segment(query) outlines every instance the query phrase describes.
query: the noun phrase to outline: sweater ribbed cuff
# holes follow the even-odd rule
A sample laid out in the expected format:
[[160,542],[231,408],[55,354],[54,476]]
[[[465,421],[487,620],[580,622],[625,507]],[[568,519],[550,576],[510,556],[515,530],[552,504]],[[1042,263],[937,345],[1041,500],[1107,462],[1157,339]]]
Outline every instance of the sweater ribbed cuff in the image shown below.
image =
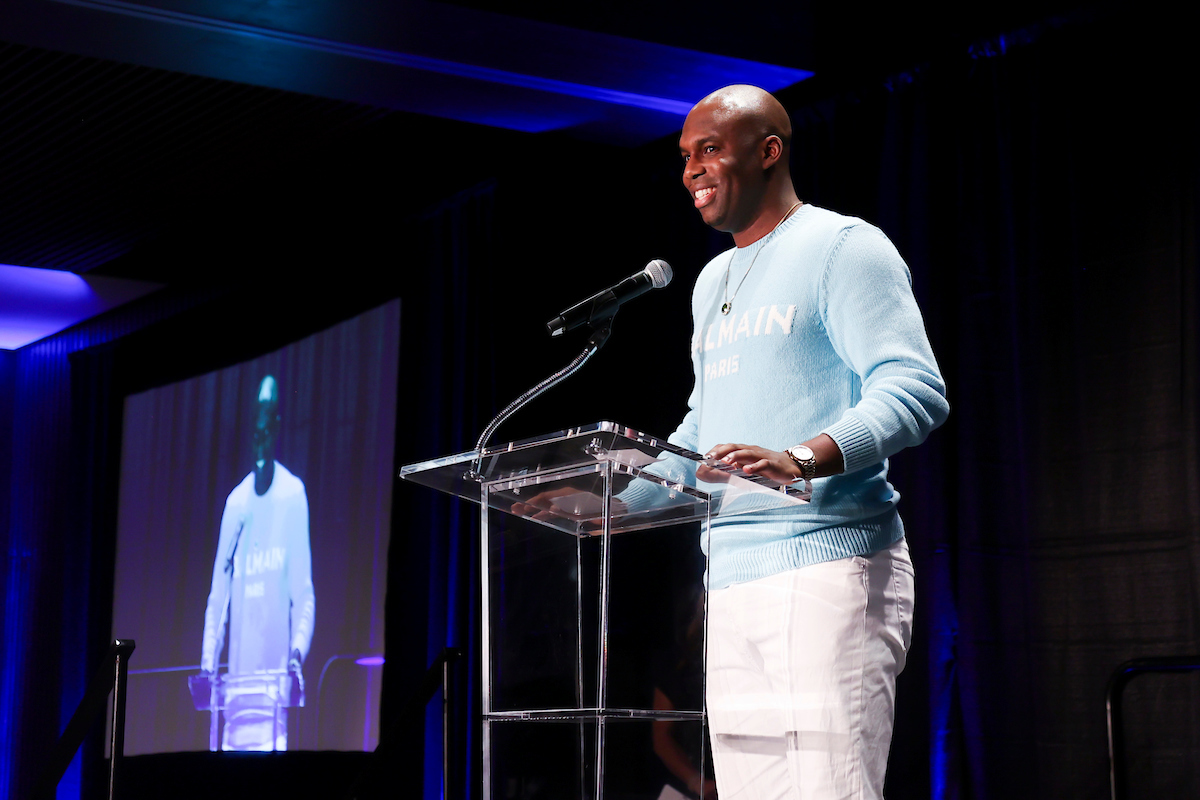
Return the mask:
[[845,473],[852,473],[882,460],[875,438],[865,424],[857,417],[845,415],[840,420],[823,431],[833,439],[842,453]]

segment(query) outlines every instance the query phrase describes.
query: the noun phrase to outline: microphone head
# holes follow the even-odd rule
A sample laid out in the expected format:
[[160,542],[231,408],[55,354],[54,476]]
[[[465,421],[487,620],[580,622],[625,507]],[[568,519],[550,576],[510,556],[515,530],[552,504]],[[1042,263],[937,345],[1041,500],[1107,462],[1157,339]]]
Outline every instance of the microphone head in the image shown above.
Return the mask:
[[673,277],[673,271],[669,264],[663,260],[656,259],[648,263],[644,271],[651,279],[653,287],[657,289],[663,288],[669,284]]

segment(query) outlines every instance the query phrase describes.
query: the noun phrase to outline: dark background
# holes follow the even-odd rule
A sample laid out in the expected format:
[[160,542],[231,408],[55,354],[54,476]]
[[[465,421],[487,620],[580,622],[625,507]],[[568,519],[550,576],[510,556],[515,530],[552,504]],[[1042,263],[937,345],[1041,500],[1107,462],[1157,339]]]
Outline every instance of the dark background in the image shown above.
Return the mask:
[[[879,224],[905,255],[950,392],[952,418],[923,446],[892,461],[918,574],[917,641],[900,689],[889,798],[1107,797],[1104,684],[1125,659],[1200,651],[1200,476],[1197,469],[1197,128],[1190,108],[1196,69],[1182,21],[1151,6],[1000,14],[981,23],[930,14],[818,12],[818,21],[844,33],[816,46],[833,69],[781,95],[795,122],[794,173],[801,198]],[[467,450],[493,412],[574,355],[581,342],[546,339],[543,323],[564,307],[661,256],[677,269],[675,284],[621,310],[611,342],[582,373],[499,430],[504,440],[604,418],[665,435],[678,423],[689,388],[687,295],[692,275],[729,240],[705,230],[681,192],[673,137],[632,148],[333,106],[321,112],[345,123],[305,128],[288,116],[302,98],[252,106],[257,132],[214,157],[211,169],[138,202],[170,209],[154,235],[93,271],[167,282],[161,293],[0,359],[0,444],[0,533],[5,549],[1,767],[12,796],[26,796],[43,754],[71,713],[110,633],[112,538],[122,395],[251,357],[397,295],[403,300],[396,463]],[[472,512],[403,484],[396,488],[390,556],[384,726],[396,726],[383,772],[400,797],[438,783],[439,732],[405,716],[405,701],[441,647],[474,642]],[[1134,797],[1200,796],[1200,685],[1188,675],[1140,677],[1128,693]],[[363,763],[291,754],[275,761],[229,761],[220,785],[252,791],[256,781],[304,796],[334,796],[357,778]],[[130,771],[144,795],[212,794],[202,781],[216,766],[144,764]],[[676,36],[731,37],[752,51],[756,26],[685,10]],[[479,749],[465,710],[453,731],[462,755]],[[83,783],[100,769],[85,759]]]

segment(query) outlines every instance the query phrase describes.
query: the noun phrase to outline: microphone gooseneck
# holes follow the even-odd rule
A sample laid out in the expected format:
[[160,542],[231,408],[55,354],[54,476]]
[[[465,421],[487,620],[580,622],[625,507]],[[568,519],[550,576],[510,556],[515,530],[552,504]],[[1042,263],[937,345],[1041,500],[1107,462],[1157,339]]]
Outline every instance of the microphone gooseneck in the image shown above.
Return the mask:
[[476,457],[464,477],[470,480],[483,480],[481,472],[484,450],[498,427],[519,410],[538,396],[577,372],[606,342],[611,332],[612,318],[622,304],[654,288],[664,288],[674,277],[670,264],[660,259],[654,259],[640,272],[566,310],[547,324],[551,336],[557,336],[584,325],[591,325],[594,329],[584,350],[566,366],[543,380],[514,400],[497,414],[479,436],[475,447]]

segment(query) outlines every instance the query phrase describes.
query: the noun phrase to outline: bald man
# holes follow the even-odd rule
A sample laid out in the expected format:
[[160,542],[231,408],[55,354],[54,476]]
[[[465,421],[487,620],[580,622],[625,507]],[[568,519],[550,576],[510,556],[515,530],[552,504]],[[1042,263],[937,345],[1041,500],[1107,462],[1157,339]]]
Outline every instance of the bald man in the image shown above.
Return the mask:
[[913,295],[907,267],[889,240],[873,225],[801,202],[794,188],[788,164],[792,125],[785,110],[773,96],[753,86],[728,86],[694,106],[682,129],[683,184],[706,224],[732,235],[734,247],[713,259],[698,276],[692,297],[694,386],[687,414],[670,441],[777,481],[812,480],[812,503],[789,511],[748,515],[715,522],[710,532],[707,700],[718,793],[723,798],[881,798],[893,720],[895,679],[903,667],[910,640],[913,603],[913,570],[896,506],[899,496],[887,479],[887,457],[922,440],[948,416],[945,388]]
[[274,459],[280,421],[278,384],[269,374],[260,382],[256,397],[253,442],[254,468],[228,496],[224,509],[205,616],[201,670],[215,674],[222,649],[228,609],[229,656],[221,750],[287,750],[287,699],[262,690],[263,682],[254,678],[240,685],[236,678],[289,671],[299,677],[311,643],[315,613],[315,596],[312,582],[308,502],[303,482]]

